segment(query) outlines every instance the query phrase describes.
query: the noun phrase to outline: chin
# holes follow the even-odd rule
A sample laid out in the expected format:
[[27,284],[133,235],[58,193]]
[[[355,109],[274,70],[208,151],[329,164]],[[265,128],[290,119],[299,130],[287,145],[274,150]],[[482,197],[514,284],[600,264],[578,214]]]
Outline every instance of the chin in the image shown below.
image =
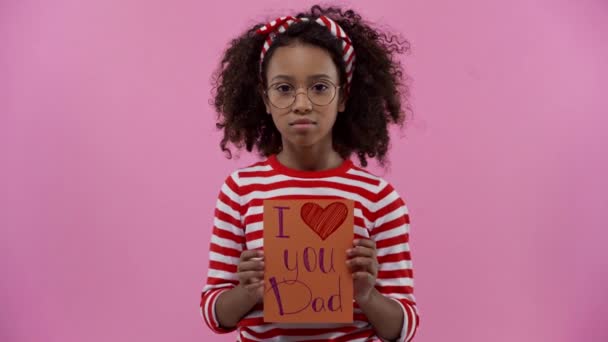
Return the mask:
[[320,142],[320,139],[314,139],[310,137],[301,136],[299,137],[293,137],[289,139],[288,138],[289,143],[295,146],[300,147],[310,147]]

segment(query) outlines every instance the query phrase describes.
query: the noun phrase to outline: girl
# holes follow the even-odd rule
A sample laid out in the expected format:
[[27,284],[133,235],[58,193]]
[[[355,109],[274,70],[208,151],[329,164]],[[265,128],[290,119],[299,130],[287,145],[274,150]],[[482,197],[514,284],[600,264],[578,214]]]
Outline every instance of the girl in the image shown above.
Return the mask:
[[[220,145],[230,158],[229,142],[250,152],[256,147],[264,160],[233,172],[222,185],[216,205],[207,283],[202,292],[201,313],[206,324],[217,334],[238,330],[238,341],[336,340],[343,341],[411,341],[420,321],[413,293],[412,264],[409,247],[409,220],[407,206],[390,184],[353,163],[350,158],[355,153],[362,167],[367,166],[367,158],[375,158],[383,166],[389,143],[388,124],[402,124],[404,117],[401,100],[409,94],[402,82],[403,72],[394,54],[407,51],[408,45],[372,28],[355,11],[314,6],[308,12],[280,18],[269,23],[257,25],[231,42],[215,75],[214,104],[218,114],[217,127],[225,132]],[[355,201],[355,220],[353,248],[347,251],[347,266],[352,274],[354,294],[354,321],[350,324],[279,324],[263,322],[264,266],[262,214],[263,199],[278,198],[343,198]]]

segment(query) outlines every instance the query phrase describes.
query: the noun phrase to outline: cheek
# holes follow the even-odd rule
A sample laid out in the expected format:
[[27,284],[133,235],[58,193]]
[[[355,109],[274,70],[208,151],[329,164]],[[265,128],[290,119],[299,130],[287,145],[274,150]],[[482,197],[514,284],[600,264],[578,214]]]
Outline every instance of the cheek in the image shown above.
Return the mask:
[[338,114],[337,113],[337,108],[333,108],[329,109],[328,107],[328,110],[324,111],[321,117],[322,117],[322,121],[324,126],[328,126],[323,128],[327,129],[331,129],[331,128],[335,122]]
[[276,109],[272,109],[269,115],[271,115],[274,123],[277,128],[281,131],[284,127],[288,126],[288,122],[287,115],[290,111],[283,112],[279,111]]

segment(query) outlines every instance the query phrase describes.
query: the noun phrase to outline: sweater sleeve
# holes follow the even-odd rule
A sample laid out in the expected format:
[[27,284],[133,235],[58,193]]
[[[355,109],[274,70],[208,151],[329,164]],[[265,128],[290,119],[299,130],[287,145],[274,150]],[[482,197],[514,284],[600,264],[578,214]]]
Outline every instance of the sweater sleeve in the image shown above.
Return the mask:
[[209,262],[206,283],[201,294],[200,309],[202,319],[209,328],[216,333],[226,333],[236,330],[236,328],[228,329],[221,327],[216,316],[215,306],[220,293],[231,289],[238,285],[237,267],[241,252],[245,247],[245,240],[244,227],[241,220],[242,210],[237,182],[237,172],[229,176],[221,187],[214,212],[213,226],[209,250]]
[[397,340],[405,342],[412,341],[419,323],[419,317],[414,294],[414,284],[412,262],[409,243],[410,224],[407,206],[403,200],[391,185],[383,181],[380,185],[380,190],[375,204],[374,221],[371,237],[376,243],[379,268],[376,286],[380,293],[396,301],[401,305],[404,315],[404,319],[400,336]]

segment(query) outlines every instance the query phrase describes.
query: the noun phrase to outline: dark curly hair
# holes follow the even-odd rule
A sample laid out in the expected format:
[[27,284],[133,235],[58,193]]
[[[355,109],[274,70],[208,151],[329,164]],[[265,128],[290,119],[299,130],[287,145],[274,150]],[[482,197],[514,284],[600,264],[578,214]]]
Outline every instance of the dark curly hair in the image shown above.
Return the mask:
[[[407,78],[395,54],[410,51],[409,42],[370,26],[355,11],[332,7],[324,8],[316,4],[307,12],[297,14],[297,17],[317,18],[322,15],[329,17],[339,24],[350,38],[355,49],[356,58],[352,80],[344,112],[338,115],[332,131],[334,149],[345,159],[356,153],[362,166],[367,166],[367,158],[376,158],[380,165],[384,165],[390,141],[388,126],[393,123],[402,127],[406,112],[410,111],[408,100],[410,90],[405,84]],[[264,22],[251,28],[231,42],[213,76],[212,102],[218,114],[216,127],[224,133],[220,146],[229,159],[233,155],[227,146],[230,142],[238,149],[246,148],[250,153],[255,147],[263,157],[278,153],[282,148],[281,137],[270,116],[266,112],[261,90],[266,86],[265,69],[276,48],[290,44],[296,41],[321,47],[329,51],[339,72],[341,85],[346,81],[345,64],[341,56],[341,44],[327,29],[310,20],[294,24],[276,38],[265,56],[263,63],[260,67],[260,54],[265,38],[255,32]]]

